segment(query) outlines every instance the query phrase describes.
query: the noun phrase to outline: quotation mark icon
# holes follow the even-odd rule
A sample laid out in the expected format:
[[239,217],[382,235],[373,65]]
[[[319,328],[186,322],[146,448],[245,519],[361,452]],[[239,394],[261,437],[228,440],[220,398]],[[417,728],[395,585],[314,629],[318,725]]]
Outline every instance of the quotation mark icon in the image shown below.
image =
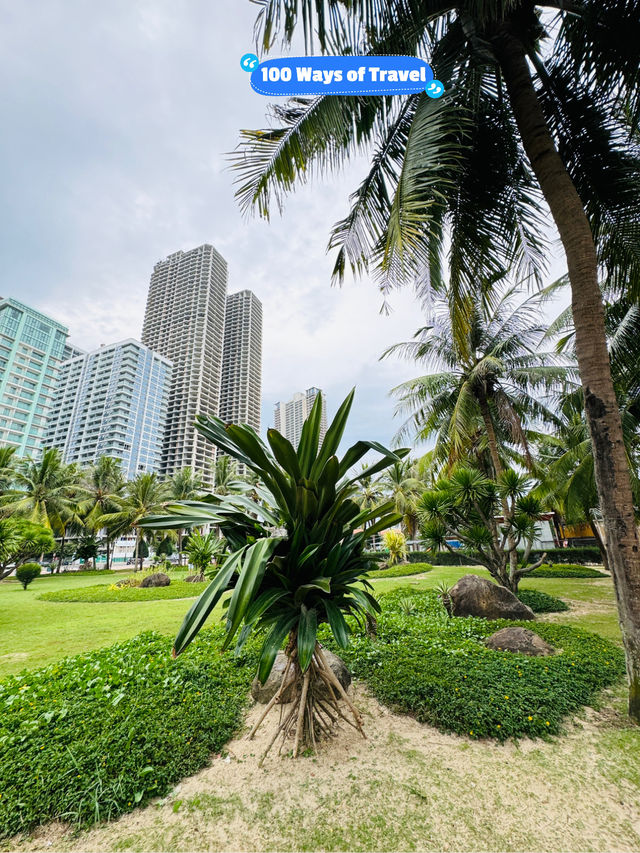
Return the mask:
[[427,95],[432,98],[440,98],[444,92],[444,85],[441,81],[434,79],[427,86],[425,90]]
[[240,65],[244,71],[251,72],[258,66],[259,62],[258,56],[252,53],[248,53],[243,55],[240,61]]

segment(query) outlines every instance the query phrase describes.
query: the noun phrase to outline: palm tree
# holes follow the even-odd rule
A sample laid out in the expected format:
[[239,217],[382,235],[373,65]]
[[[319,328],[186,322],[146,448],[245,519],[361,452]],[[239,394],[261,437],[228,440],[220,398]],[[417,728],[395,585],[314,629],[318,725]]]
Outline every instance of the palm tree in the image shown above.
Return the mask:
[[[111,457],[101,457],[96,464],[84,472],[83,485],[86,495],[79,505],[79,512],[89,530],[96,533],[105,525],[100,521],[107,513],[116,512],[120,509],[120,503],[125,486],[125,482],[122,474],[119,460]],[[106,568],[110,569],[110,546],[116,535],[109,529],[105,527],[106,561]]]
[[137,568],[142,569],[143,557],[141,553],[142,530],[137,524],[143,517],[161,512],[164,508],[169,498],[169,491],[166,483],[162,482],[155,473],[143,473],[125,484],[123,497],[118,501],[120,509],[106,513],[98,518],[96,522],[112,531],[114,535],[122,535],[135,529],[136,541],[134,556],[135,562],[139,564]]
[[417,505],[417,499],[424,490],[424,485],[418,477],[415,463],[411,460],[403,460],[389,467],[381,479],[380,484],[394,504],[396,513],[402,517],[402,525],[407,538],[411,541],[416,538],[418,524]]
[[[237,153],[240,204],[268,216],[272,195],[278,205],[297,180],[338,166],[358,149],[374,150],[371,170],[352,197],[352,211],[334,227],[330,245],[339,249],[334,273],[341,279],[348,264],[358,272],[375,266],[385,288],[416,278],[441,288],[443,255],[448,254],[451,297],[464,310],[473,307],[477,278],[485,279],[515,264],[540,277],[543,267],[543,197],[558,231],[566,257],[576,329],[576,353],[586,401],[586,415],[595,450],[595,470],[627,657],[631,715],[640,720],[640,550],[621,424],[608,360],[602,302],[598,282],[598,263],[618,288],[639,280],[640,258],[636,251],[639,161],[627,140],[637,132],[640,115],[640,68],[637,58],[640,24],[638,0],[454,0],[436,3],[430,0],[332,0],[329,15],[324,0],[269,0],[262,4],[256,32],[265,52],[281,40],[288,44],[302,25],[308,47],[318,42],[321,52],[361,54],[410,54],[428,58],[445,86],[445,98],[433,101],[425,95],[296,99],[273,109],[278,126],[262,131],[247,131]],[[456,331],[464,338],[465,322]]]
[[457,311],[444,300],[438,302],[432,325],[419,330],[414,341],[393,346],[382,357],[397,353],[426,364],[428,373],[398,386],[392,391],[400,400],[398,411],[411,414],[400,433],[412,431],[421,441],[437,436],[431,464],[444,464],[449,470],[459,461],[475,457],[481,460],[483,452],[488,452],[492,471],[485,471],[489,476],[498,477],[504,469],[510,446],[519,446],[529,467],[533,467],[525,428],[531,421],[553,421],[553,414],[541,399],[541,393],[547,394],[571,377],[571,370],[566,366],[552,363],[559,361],[554,355],[536,351],[546,330],[540,321],[541,298],[539,294],[523,301],[517,301],[515,289],[510,289],[492,306],[476,305],[471,313],[468,331],[461,346],[455,331]]
[[[203,490],[203,482],[199,474],[193,472],[192,468],[187,467],[175,472],[168,482],[169,495],[172,500],[177,501],[181,501],[195,499]],[[183,541],[184,529],[180,528],[177,532],[178,556],[178,565],[182,566]]]
[[214,472],[215,494],[222,496],[244,492],[247,488],[247,482],[239,477],[237,473],[237,463],[227,455],[223,454],[217,456],[214,468]]
[[15,460],[14,456],[16,448],[7,446],[5,447],[0,447],[0,495],[10,488],[13,482],[15,471]]
[[0,505],[5,515],[18,515],[43,526],[52,532],[54,536],[60,539],[60,558],[58,566],[59,572],[66,538],[69,526],[78,531],[82,526],[82,520],[78,511],[78,504],[84,495],[84,491],[81,485],[79,471],[75,465],[64,465],[57,449],[45,450],[40,460],[25,459],[17,468],[14,476],[15,488],[8,491],[0,499]]

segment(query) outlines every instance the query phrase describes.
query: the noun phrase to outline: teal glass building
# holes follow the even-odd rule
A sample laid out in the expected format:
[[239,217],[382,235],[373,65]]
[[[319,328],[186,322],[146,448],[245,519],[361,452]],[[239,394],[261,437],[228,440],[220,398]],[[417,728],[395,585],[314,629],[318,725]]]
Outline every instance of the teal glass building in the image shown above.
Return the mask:
[[68,329],[60,323],[12,298],[0,298],[0,446],[14,446],[19,457],[38,457],[46,445],[47,425],[53,409],[60,364],[64,356]]

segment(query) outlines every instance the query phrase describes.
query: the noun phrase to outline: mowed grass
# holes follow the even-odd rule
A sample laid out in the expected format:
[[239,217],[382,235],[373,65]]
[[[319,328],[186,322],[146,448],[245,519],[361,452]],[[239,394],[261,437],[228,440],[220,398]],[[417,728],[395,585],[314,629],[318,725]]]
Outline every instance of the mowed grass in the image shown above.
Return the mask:
[[[37,668],[64,657],[126,640],[146,630],[153,630],[172,636],[176,633],[189,606],[186,600],[161,600],[126,602],[53,602],[38,599],[41,594],[61,590],[70,590],[114,582],[111,577],[67,574],[39,577],[25,591],[16,580],[0,581],[0,677],[27,669]],[[548,615],[545,619],[592,631],[620,643],[620,635],[612,579],[526,579],[522,584],[523,589],[536,589],[564,599],[572,606],[568,612]],[[488,578],[486,571],[478,568],[435,567],[426,576],[377,579],[373,582],[375,590],[380,593],[403,586],[415,589],[432,589],[441,582],[453,585],[463,574],[474,573]],[[118,573],[118,577],[125,577],[129,572]],[[172,577],[183,577],[174,573]]]
[[[46,576],[34,580],[25,591],[16,580],[0,581],[0,678],[27,669],[33,669],[71,655],[103,647],[129,639],[146,630],[154,630],[167,635],[175,635],[189,606],[189,602],[184,600],[156,600],[127,603],[61,602],[42,601],[37,597],[46,592],[109,584],[114,580],[108,576],[74,575],[70,574]],[[130,572],[118,573],[118,577],[126,577]]]

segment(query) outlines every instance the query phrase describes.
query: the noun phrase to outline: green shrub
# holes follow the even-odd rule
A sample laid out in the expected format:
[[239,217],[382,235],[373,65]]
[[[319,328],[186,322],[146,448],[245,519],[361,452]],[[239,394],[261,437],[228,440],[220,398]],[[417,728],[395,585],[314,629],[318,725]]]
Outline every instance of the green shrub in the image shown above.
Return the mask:
[[41,594],[38,598],[45,601],[64,602],[130,602],[134,601],[180,599],[198,596],[206,588],[207,582],[199,583],[187,583],[181,580],[173,580],[169,586],[141,588],[137,586],[132,587],[128,585],[120,587],[106,584],[72,589],[54,590]]
[[550,562],[578,564],[591,563],[602,564],[602,556],[600,550],[597,546],[585,546],[583,547],[551,548],[540,550],[533,550],[530,555],[530,561],[535,562],[546,553],[546,560]]
[[257,659],[247,648],[242,658],[219,654],[222,631],[218,628],[203,632],[188,654],[176,661],[171,658],[171,639],[150,632],[109,648],[63,660],[44,669],[24,673],[0,682],[0,836],[9,836],[50,820],[62,820],[81,825],[113,818],[168,792],[177,781],[207,765],[212,752],[219,752],[239,726]]
[[[364,679],[376,697],[396,710],[414,715],[417,720],[472,738],[492,737],[501,740],[518,736],[542,737],[559,732],[563,718],[590,702],[598,691],[620,679],[624,673],[624,658],[621,650],[600,637],[578,629],[547,623],[492,621],[470,618],[449,618],[434,592],[410,591],[406,587],[381,597],[382,612],[378,618],[378,634],[375,640],[362,636],[354,636],[351,648],[340,653],[357,677]],[[486,649],[484,639],[500,628],[517,624],[532,629],[561,652],[549,657],[531,657]],[[415,608],[407,607],[409,597],[415,600]]]
[[[62,572],[56,574],[79,576],[105,576],[116,575],[116,569],[92,569],[90,568],[78,570],[74,570],[67,567],[62,569]],[[121,571],[125,568],[123,565],[120,571]]]
[[426,563],[416,563],[412,564],[401,564],[385,569],[371,570],[369,574],[370,579],[374,580],[380,578],[390,578],[401,577],[424,573],[433,570],[433,566]]
[[17,568],[15,573],[17,579],[22,585],[25,590],[32,581],[41,574],[41,566],[36,563],[25,563]]
[[555,564],[550,566],[542,565],[527,575],[527,577],[558,578],[601,578],[609,576],[601,571],[581,565],[563,564]]
[[518,592],[518,598],[536,613],[542,613],[563,612],[570,609],[566,602],[558,598],[536,590],[530,589],[520,589]]

